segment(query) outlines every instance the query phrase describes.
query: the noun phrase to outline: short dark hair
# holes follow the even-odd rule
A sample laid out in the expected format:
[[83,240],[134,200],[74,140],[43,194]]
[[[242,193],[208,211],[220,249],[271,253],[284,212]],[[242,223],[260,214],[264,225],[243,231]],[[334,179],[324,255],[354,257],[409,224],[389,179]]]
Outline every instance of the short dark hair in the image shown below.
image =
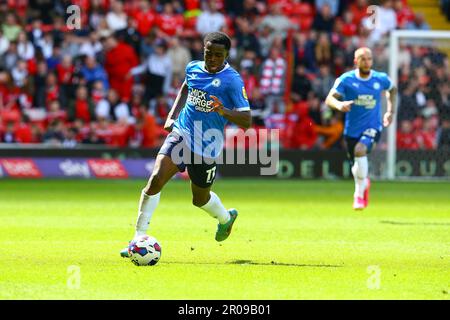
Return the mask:
[[231,40],[228,35],[222,32],[211,32],[206,35],[204,39],[204,43],[205,45],[208,41],[214,44],[219,44],[224,46],[227,51],[229,51],[231,47]]

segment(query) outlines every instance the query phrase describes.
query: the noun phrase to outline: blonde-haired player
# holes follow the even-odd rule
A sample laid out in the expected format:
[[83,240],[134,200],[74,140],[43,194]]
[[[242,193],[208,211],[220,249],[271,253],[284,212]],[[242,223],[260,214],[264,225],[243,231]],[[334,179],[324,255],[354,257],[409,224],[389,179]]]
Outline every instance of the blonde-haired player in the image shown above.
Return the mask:
[[[370,180],[368,176],[368,155],[374,146],[379,140],[382,128],[389,126],[393,118],[397,90],[391,80],[386,73],[372,70],[373,60],[371,50],[365,46],[356,50],[354,56],[355,69],[341,75],[335,82],[326,99],[326,104],[330,107],[345,113],[345,121],[344,134],[349,158],[352,164],[352,172],[355,182],[355,187],[353,207],[356,210],[361,210],[367,207],[369,198]],[[383,92],[387,99],[387,110],[382,118],[381,101]]]

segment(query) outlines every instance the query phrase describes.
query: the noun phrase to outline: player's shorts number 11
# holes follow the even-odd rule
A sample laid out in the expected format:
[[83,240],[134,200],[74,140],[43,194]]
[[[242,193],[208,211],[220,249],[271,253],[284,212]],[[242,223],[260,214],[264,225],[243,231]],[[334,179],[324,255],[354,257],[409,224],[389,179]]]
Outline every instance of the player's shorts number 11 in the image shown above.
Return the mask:
[[216,167],[214,167],[208,170],[206,170],[207,174],[206,184],[207,183],[211,183],[213,181],[215,177]]

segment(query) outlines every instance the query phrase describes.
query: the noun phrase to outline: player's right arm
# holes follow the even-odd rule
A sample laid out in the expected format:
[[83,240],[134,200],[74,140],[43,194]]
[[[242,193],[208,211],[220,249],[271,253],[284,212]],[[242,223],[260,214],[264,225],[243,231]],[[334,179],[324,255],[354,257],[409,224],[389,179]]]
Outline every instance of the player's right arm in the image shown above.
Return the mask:
[[171,109],[167,117],[164,127],[165,130],[171,132],[174,124],[174,123],[178,116],[181,110],[185,105],[187,99],[188,93],[188,87],[186,81],[184,81],[179,91]]
[[325,102],[328,106],[332,108],[342,112],[346,112],[350,111],[351,107],[351,105],[355,102],[351,100],[347,101],[339,101],[341,100],[338,100],[342,98],[339,93],[335,92],[334,93],[332,89],[326,98]]
[[343,76],[342,76],[337,79],[336,80],[333,87],[330,91],[325,101],[326,105],[327,105],[332,108],[342,112],[346,112],[350,111],[351,107],[351,104],[353,104],[353,101],[340,101],[344,98],[345,94],[345,85],[343,80]]

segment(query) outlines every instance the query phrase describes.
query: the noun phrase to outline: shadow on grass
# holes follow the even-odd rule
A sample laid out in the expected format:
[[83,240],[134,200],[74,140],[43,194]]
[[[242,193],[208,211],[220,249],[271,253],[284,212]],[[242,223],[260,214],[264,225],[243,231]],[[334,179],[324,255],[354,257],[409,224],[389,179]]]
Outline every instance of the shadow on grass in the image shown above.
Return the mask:
[[418,223],[410,222],[406,222],[392,221],[388,221],[382,220],[384,221],[380,221],[380,223],[387,224],[396,225],[419,226],[450,226],[450,223],[439,223],[429,222],[431,223],[423,222],[416,222]]
[[344,266],[338,265],[329,265],[325,264],[321,265],[307,264],[282,263],[273,261],[269,262],[255,262],[251,260],[232,260],[234,261],[222,262],[224,263],[204,262],[163,262],[166,264],[180,264],[203,265],[245,265],[268,266],[281,266],[300,267],[304,267],[325,268],[339,268]]

